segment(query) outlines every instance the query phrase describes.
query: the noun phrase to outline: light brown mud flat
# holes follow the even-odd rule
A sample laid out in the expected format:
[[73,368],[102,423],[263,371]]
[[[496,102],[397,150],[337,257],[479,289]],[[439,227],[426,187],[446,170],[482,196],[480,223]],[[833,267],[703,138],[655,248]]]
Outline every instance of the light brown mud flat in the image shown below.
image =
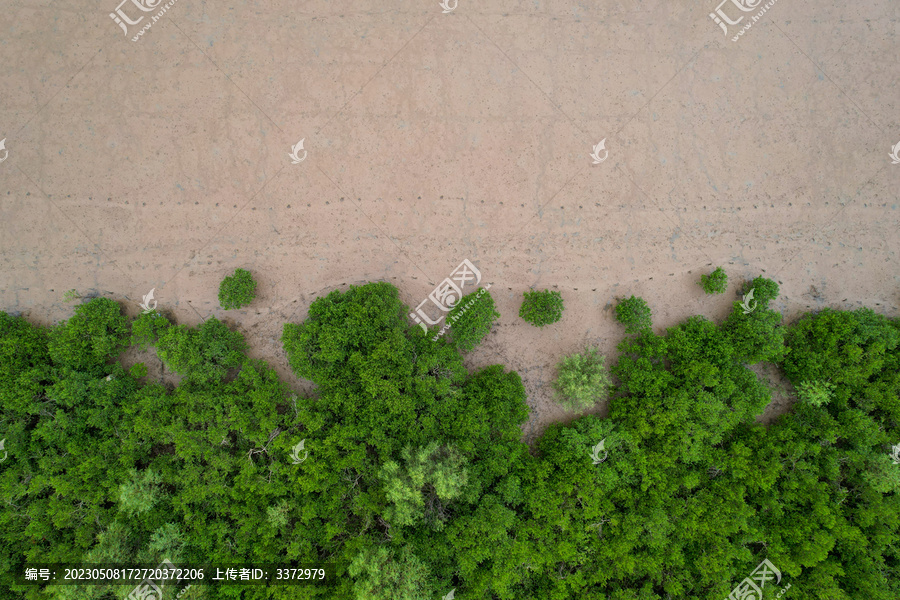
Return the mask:
[[[48,324],[71,314],[61,295],[71,288],[115,298],[136,315],[141,297],[154,287],[160,306],[190,325],[216,314],[244,331],[254,357],[267,359],[299,393],[313,388],[290,373],[279,340],[284,321],[301,322],[312,299],[352,284],[385,279],[397,286],[405,303],[414,308],[466,258],[478,267],[502,314],[494,333],[465,360],[472,369],[500,362],[523,375],[532,414],[522,433],[530,442],[551,422],[573,418],[554,403],[548,389],[559,357],[596,343],[612,364],[622,331],[609,310],[618,297],[642,296],[652,308],[657,332],[697,313],[719,322],[728,312],[740,281],[765,274],[782,286],[776,308],[790,320],[808,309],[869,307],[895,317],[900,296],[900,168],[888,155],[900,138],[899,4],[895,0],[779,2],[735,43],[710,17],[715,1],[583,3],[461,0],[448,14],[438,4],[383,1],[271,3],[179,1],[135,43],[110,16],[117,3],[71,12],[19,3],[0,12],[0,30],[9,33],[1,46],[0,91],[0,307]],[[562,321],[538,331],[517,317],[523,290],[558,289],[567,303]],[[217,284],[238,266],[250,270],[259,282],[259,298],[244,311],[218,309]],[[731,279],[726,295],[707,298],[695,282],[721,264]],[[590,157],[602,139],[609,155]],[[289,156],[302,139],[299,163]]]

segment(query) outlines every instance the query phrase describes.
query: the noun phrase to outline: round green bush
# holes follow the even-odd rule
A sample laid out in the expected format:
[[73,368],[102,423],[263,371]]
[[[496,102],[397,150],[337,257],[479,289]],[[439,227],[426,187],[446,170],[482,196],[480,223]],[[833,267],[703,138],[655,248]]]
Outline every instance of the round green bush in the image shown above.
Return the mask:
[[640,332],[651,329],[652,325],[650,308],[642,298],[633,296],[620,302],[616,307],[616,319],[625,326],[626,333],[631,334]]
[[257,283],[254,281],[250,272],[241,268],[237,268],[233,275],[227,277],[221,282],[219,292],[219,303],[225,310],[240,308],[249,304],[255,297],[255,292]]
[[598,354],[597,348],[587,347],[583,353],[577,353],[562,358],[557,367],[557,378],[553,383],[553,387],[557,393],[559,402],[566,408],[570,410],[583,410],[606,398],[611,381],[610,377],[605,366],[605,357]]
[[700,285],[707,294],[720,294],[725,292],[727,288],[727,275],[722,267],[719,267],[708,275],[701,275]]
[[540,327],[560,321],[564,307],[560,292],[556,291],[545,290],[543,291],[536,291],[524,292],[524,299],[519,312],[519,316],[533,325]]

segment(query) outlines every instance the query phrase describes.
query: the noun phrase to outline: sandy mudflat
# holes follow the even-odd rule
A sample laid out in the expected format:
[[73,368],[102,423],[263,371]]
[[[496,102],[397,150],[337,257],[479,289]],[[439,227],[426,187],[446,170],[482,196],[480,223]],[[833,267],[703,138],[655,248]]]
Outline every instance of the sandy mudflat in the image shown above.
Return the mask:
[[[142,295],[155,288],[159,306],[190,325],[216,314],[244,332],[256,357],[267,359],[297,390],[312,390],[290,374],[279,340],[283,322],[305,319],[310,302],[334,289],[381,279],[393,283],[413,308],[466,258],[478,267],[502,314],[493,334],[466,359],[472,369],[500,362],[523,375],[533,415],[523,432],[530,441],[550,422],[572,418],[551,401],[549,384],[560,356],[596,343],[612,362],[622,331],[611,316],[616,297],[643,296],[652,307],[658,332],[694,314],[724,319],[741,280],[763,274],[782,285],[777,307],[789,323],[807,309],[869,307],[895,317],[900,303],[900,169],[888,155],[900,137],[900,4],[894,0],[837,1],[779,0],[735,43],[709,16],[717,1],[461,1],[447,14],[436,1],[259,2],[179,0],[134,43],[130,39],[156,12],[120,5],[131,20],[146,16],[126,34],[110,17],[118,1],[44,5],[30,1],[6,3],[0,13],[0,135],[9,154],[0,166],[0,308],[46,324],[71,315],[61,296],[67,289],[119,299],[134,316]],[[567,305],[562,321],[539,331],[517,317],[523,290],[559,289]],[[259,282],[259,297],[247,310],[223,311],[217,307],[218,282],[237,267],[249,268]],[[695,282],[720,264],[731,276],[728,294],[708,298]],[[790,390],[779,392],[766,418],[790,405]],[[609,156],[596,165],[588,154],[602,138]],[[294,165],[287,153],[303,138],[303,161]],[[736,20],[743,13],[730,2],[720,8]]]

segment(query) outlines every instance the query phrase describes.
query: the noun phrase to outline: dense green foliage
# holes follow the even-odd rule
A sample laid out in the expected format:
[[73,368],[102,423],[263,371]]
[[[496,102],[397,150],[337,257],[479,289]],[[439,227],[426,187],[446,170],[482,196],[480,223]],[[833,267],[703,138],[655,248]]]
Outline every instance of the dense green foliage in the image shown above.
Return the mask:
[[[129,322],[115,302],[97,297],[76,307],[71,319],[46,329],[0,311],[0,434],[9,457],[0,464],[0,597],[15,600],[119,600],[129,590],[107,586],[20,586],[11,575],[38,562],[261,563],[328,563],[338,569],[335,587],[192,586],[179,600],[337,599],[341,600],[438,599],[454,589],[458,600],[668,600],[676,598],[723,599],[766,558],[782,572],[781,587],[766,586],[766,599],[788,583],[792,600],[893,600],[900,596],[900,468],[890,460],[891,446],[900,443],[900,322],[864,309],[850,312],[825,309],[785,328],[769,305],[779,294],[775,282],[761,278],[748,283],[760,305],[746,315],[737,301],[721,326],[696,315],[658,335],[645,325],[620,342],[607,418],[591,415],[552,425],[535,441],[534,455],[520,438],[529,412],[520,375],[497,364],[469,373],[457,345],[437,341],[406,321],[407,310],[393,285],[377,282],[314,300],[303,324],[285,323],[282,339],[291,369],[317,386],[313,398],[293,395],[270,367],[246,357],[243,337],[213,318],[192,329],[152,312]],[[777,363],[803,400],[769,426],[755,422],[771,399],[769,387],[747,366],[761,360]],[[179,386],[139,381],[147,371],[140,363],[127,371],[116,361],[129,344],[156,350],[166,367],[182,376]],[[555,385],[576,390],[598,387],[603,359],[590,349],[567,363]],[[307,453],[296,463],[290,452],[303,439]]]
[[150,346],[155,345],[160,337],[171,327],[172,323],[163,315],[154,311],[140,314],[131,324],[131,334],[130,343],[142,350],[147,350]]
[[479,289],[461,298],[455,307],[447,314],[447,325],[451,327],[452,338],[457,347],[464,351],[469,351],[475,348],[487,335],[490,331],[494,321],[500,317],[500,313],[496,309],[494,301],[487,289],[479,288]]
[[564,305],[560,292],[547,290],[541,291],[529,291],[523,293],[524,299],[520,307],[519,316],[526,321],[535,326],[540,327],[557,322],[561,319]]
[[727,275],[722,267],[717,267],[713,272],[708,275],[705,274],[701,275],[701,280],[699,283],[707,294],[720,294],[725,292],[727,288]]
[[[491,552],[478,532],[484,511],[502,494],[514,497],[519,485],[509,472],[519,456],[528,455],[518,426],[526,420],[525,390],[517,374],[505,372],[499,364],[468,376],[456,347],[430,340],[418,327],[410,328],[404,319],[407,312],[394,287],[384,282],[333,292],[313,302],[303,325],[285,324],[283,338],[289,362],[297,373],[318,385],[319,399],[300,408],[298,418],[307,428],[304,434],[318,448],[302,466],[308,517],[308,542],[340,555],[362,570],[360,553],[370,554],[372,546],[388,543],[396,550],[377,556],[392,563],[369,574],[372,578],[405,573],[397,564],[430,564],[425,597],[439,597],[455,586],[455,573],[464,572],[473,580],[490,579]],[[426,584],[394,581],[386,589],[418,589]],[[469,464],[465,476],[448,472],[462,465],[463,459]],[[336,597],[353,597],[349,586]],[[458,450],[434,450],[436,444]]]
[[465,460],[452,446],[440,450],[436,441],[432,441],[428,446],[414,452],[408,447],[401,452],[402,465],[392,460],[386,461],[379,474],[386,494],[392,505],[387,508],[384,514],[386,521],[400,525],[412,525],[424,519],[432,528],[441,529],[447,518],[442,506],[461,496],[467,481],[468,473],[464,466]]
[[781,324],[781,314],[768,308],[768,303],[778,296],[779,288],[774,281],[762,278],[758,278],[745,285],[745,289],[755,289],[756,299],[753,311],[746,315],[739,301],[732,302],[733,309],[722,325],[722,331],[728,336],[730,344],[734,347],[741,361],[752,364],[764,361],[779,363],[790,350],[784,343],[784,328]]
[[605,356],[599,355],[597,348],[587,347],[583,353],[576,353],[562,358],[557,367],[557,376],[553,383],[554,389],[557,393],[560,403],[566,408],[574,411],[587,409],[606,398],[611,383],[611,379],[605,367]]
[[372,546],[359,553],[349,567],[348,573],[357,580],[353,586],[353,597],[359,600],[420,600],[428,597],[428,582],[430,575],[427,565],[420,560],[408,546],[396,551],[384,546]]
[[196,330],[183,325],[171,326],[163,332],[156,343],[157,353],[166,366],[183,377],[185,381],[205,385],[221,382],[229,370],[239,367],[245,359],[244,352],[246,345],[240,333],[230,331],[227,326],[212,316]]
[[620,301],[615,308],[615,312],[616,320],[625,326],[625,331],[629,334],[640,333],[648,331],[652,328],[651,309],[642,298],[631,296],[631,297]]
[[255,297],[257,283],[253,278],[250,272],[241,268],[237,268],[233,274],[224,278],[220,285],[218,297],[221,307],[225,309],[238,309],[251,303]]
[[101,373],[107,361],[118,354],[124,349],[128,328],[128,322],[117,302],[104,298],[100,298],[75,307],[75,314],[65,325],[52,328],[49,333],[48,351],[54,364],[61,368],[92,373]]
[[814,406],[819,407],[829,402],[833,396],[836,386],[830,382],[822,381],[802,381],[796,387],[797,394],[800,401],[806,402]]
[[[273,431],[290,428],[283,386],[272,369],[241,356],[240,371],[231,382],[202,376],[171,391],[156,383],[142,387],[134,377],[147,374],[138,364],[130,373],[108,360],[127,337],[127,322],[116,303],[100,297],[76,307],[74,317],[47,331],[0,312],[0,410],[9,458],[0,467],[0,493],[6,506],[0,513],[0,598],[122,598],[122,587],[58,586],[41,595],[39,588],[13,586],[10,573],[34,562],[160,562],[165,558],[201,563],[233,561],[235,548],[245,557],[273,557],[275,531],[267,528],[265,506],[289,495],[287,482],[273,478],[274,458],[265,452],[248,460],[248,452],[264,447]],[[173,335],[172,327],[161,336],[189,342],[172,356],[192,374],[213,373],[228,364],[220,350],[241,337],[207,321],[202,332]],[[194,586],[182,599],[200,598],[205,589]],[[140,318],[150,323],[151,314]]]

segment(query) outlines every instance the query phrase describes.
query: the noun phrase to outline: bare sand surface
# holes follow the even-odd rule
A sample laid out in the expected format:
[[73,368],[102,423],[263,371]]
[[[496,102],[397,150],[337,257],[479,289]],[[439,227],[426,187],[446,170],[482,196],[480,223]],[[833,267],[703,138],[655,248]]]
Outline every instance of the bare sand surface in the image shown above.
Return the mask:
[[[253,356],[267,360],[295,390],[311,394],[314,386],[291,375],[279,339],[284,322],[302,322],[312,301],[333,290],[380,279],[396,285],[412,309],[466,258],[478,267],[502,315],[491,335],[465,359],[471,369],[499,363],[517,371],[525,381],[532,415],[522,432],[529,443],[550,423],[572,419],[551,399],[550,384],[560,357],[594,343],[613,363],[623,331],[611,315],[616,299],[638,294],[649,302],[658,332],[698,313],[718,322],[728,314],[741,281],[765,274],[782,287],[775,306],[790,323],[808,309],[867,307],[897,317],[900,294],[900,168],[888,155],[900,139],[900,3],[893,0],[836,1],[778,0],[734,43],[731,37],[765,5],[752,0],[746,13],[733,2],[632,0],[588,3],[568,1],[461,0],[447,13],[437,1],[271,2],[177,0],[135,43],[131,37],[160,10],[156,0],[70,2],[3,1],[0,13],[0,136],[9,155],[0,163],[0,309],[46,324],[71,316],[65,290],[114,298],[135,316],[142,296],[154,287],[159,306],[189,325],[215,315],[245,333]],[[561,322],[538,330],[517,317],[524,290],[560,290],[567,306]],[[257,300],[244,310],[224,311],[217,306],[218,283],[237,267],[250,269],[259,283]],[[762,420],[770,420],[790,407],[792,392],[763,364],[756,369],[779,389]],[[697,284],[700,275],[722,265],[730,275],[727,294],[707,297]],[[719,8],[739,24],[724,31],[708,16]],[[139,24],[122,28],[109,15],[119,10]],[[151,373],[177,382],[150,353]],[[604,139],[606,159],[595,165],[589,153]],[[299,165],[287,155],[302,138]]]

